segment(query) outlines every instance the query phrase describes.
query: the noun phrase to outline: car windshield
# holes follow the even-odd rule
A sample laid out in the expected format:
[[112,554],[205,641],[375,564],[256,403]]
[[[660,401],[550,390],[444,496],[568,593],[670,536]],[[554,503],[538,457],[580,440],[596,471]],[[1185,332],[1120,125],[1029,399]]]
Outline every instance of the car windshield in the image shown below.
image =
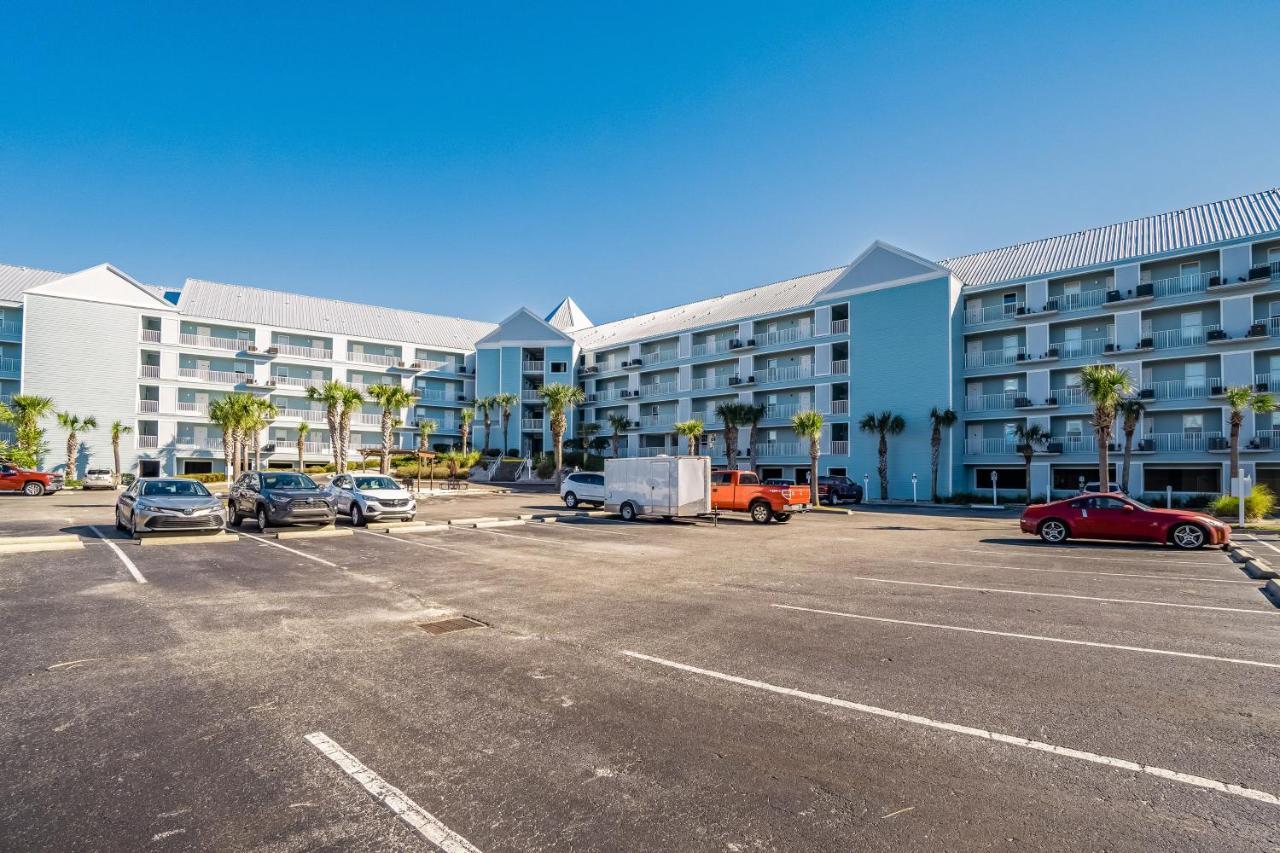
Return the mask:
[[270,489],[317,489],[315,482],[308,476],[296,473],[262,474],[263,487]]
[[158,481],[148,481],[143,484],[142,493],[144,497],[206,497],[211,495],[204,485],[197,481],[189,480],[162,480]]
[[355,484],[358,489],[365,490],[394,490],[399,488],[395,482],[391,478],[383,476],[360,476],[355,478]]

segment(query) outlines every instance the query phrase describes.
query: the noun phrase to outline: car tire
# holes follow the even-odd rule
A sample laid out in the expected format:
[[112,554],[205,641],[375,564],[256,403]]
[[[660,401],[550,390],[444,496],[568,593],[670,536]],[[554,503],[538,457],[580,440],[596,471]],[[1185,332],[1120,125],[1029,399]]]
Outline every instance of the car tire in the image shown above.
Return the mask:
[[37,497],[43,495],[45,491],[43,484],[33,481],[24,484],[22,490],[23,494],[30,497]]
[[1208,540],[1208,535],[1204,528],[1197,524],[1190,522],[1184,522],[1177,525],[1171,530],[1169,540],[1176,547],[1182,550],[1197,550],[1205,546]]
[[776,521],[779,523],[786,523],[790,521],[792,517],[791,513],[785,513],[781,513],[775,514],[774,519]]
[[126,531],[131,538],[137,539],[139,536],[136,525],[136,520],[135,516],[131,511]]
[[1056,518],[1050,518],[1041,522],[1037,529],[1037,533],[1042,540],[1049,544],[1061,544],[1069,538],[1069,531],[1065,522]]
[[757,502],[749,507],[750,516],[753,522],[761,524],[767,524],[775,518],[771,508],[766,502]]
[[564,494],[563,499],[565,506],[570,509],[578,507],[579,501],[575,493],[571,491],[569,491]]
[[638,514],[636,508],[630,501],[623,503],[619,509],[619,513],[622,520],[628,522],[634,522]]
[[121,521],[119,512],[118,510],[114,513],[115,517],[115,527],[117,531],[122,532],[126,532],[126,528],[123,522]]
[[363,527],[367,524],[364,514],[357,503],[352,503],[350,510],[350,516],[351,524],[355,527]]
[[265,505],[259,504],[256,510],[255,517],[261,533],[264,532],[267,528],[269,524],[269,517]]
[[233,501],[228,501],[228,512],[229,524],[234,527],[239,528],[242,526],[245,516],[238,511]]

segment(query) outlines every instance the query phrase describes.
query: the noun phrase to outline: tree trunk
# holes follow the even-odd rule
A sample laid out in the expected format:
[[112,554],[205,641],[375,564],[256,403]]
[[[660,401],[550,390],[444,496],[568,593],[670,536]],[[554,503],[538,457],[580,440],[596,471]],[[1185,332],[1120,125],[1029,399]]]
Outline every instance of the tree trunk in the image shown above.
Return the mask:
[[758,433],[758,424],[751,423],[749,433],[749,458],[750,468],[753,472],[757,470],[757,449],[756,449]]
[[1136,426],[1126,426],[1124,430],[1125,440],[1125,446],[1122,464],[1122,478],[1120,482],[1121,488],[1127,491],[1130,487],[1130,482],[1131,460],[1133,439]]
[[813,440],[811,444],[810,457],[811,455],[810,490],[810,504],[815,507],[819,505],[818,488],[818,477],[820,448],[816,440]]
[[113,452],[114,468],[113,485],[118,488],[121,482],[120,444],[119,437],[113,437]]
[[386,475],[390,473],[390,453],[392,437],[392,413],[390,409],[384,408],[381,421],[382,433],[382,455],[379,468],[381,474]]
[[880,481],[880,485],[881,501],[888,501],[888,487],[887,438],[885,434],[881,433],[879,440],[879,451],[878,473]]
[[619,457],[620,443],[621,435],[615,430],[611,438],[611,446],[613,457],[618,458]]
[[327,409],[326,414],[327,421],[330,433],[331,449],[335,470],[335,472],[340,470],[341,461],[340,452],[340,427],[339,412],[337,406],[332,406]]
[[726,424],[724,432],[726,448],[726,465],[731,469],[736,469],[737,465],[736,461],[738,450],[739,431],[736,424]]
[[305,455],[305,441],[304,437],[300,436],[297,440],[296,446],[298,457],[298,472],[304,472],[305,468],[304,453]]
[[504,409],[502,413],[502,430],[501,441],[504,457],[508,448],[509,440],[509,429],[510,411]]
[[224,457],[224,472],[226,475],[226,480],[229,485],[235,477],[233,454],[233,445],[229,437],[228,432],[224,429],[222,438]]
[[1100,478],[1099,487],[1100,492],[1108,492],[1110,483],[1109,462],[1109,447],[1110,429],[1100,426],[1095,429],[1098,445]]
[[558,491],[562,484],[562,476],[561,472],[563,455],[563,438],[564,426],[560,424],[553,418],[551,427],[554,447],[554,458],[556,473],[556,484]]
[[1026,492],[1026,504],[1029,506],[1032,502],[1031,480],[1032,462],[1034,451],[1024,454],[1025,466]]
[[260,430],[254,429],[252,433],[252,448],[254,460],[254,466],[255,470],[261,470],[261,435]]
[[468,442],[470,427],[465,421],[460,425],[461,441],[461,450],[464,455],[467,453]]
[[486,456],[490,448],[490,439],[491,419],[487,410],[486,410],[483,417],[484,437],[484,449]]
[[938,487],[938,477],[940,457],[941,441],[942,440],[940,428],[934,426],[931,436],[931,500],[935,503],[939,502]]
[[1240,466],[1239,445],[1239,434],[1242,423],[1242,417],[1240,413],[1232,412],[1230,419],[1230,467],[1228,477],[1228,486],[1231,479],[1238,476]]
[[69,483],[73,480],[77,480],[75,459],[78,448],[78,439],[77,434],[73,431],[68,434],[66,445],[67,455],[67,459],[65,475],[65,480]]
[[346,473],[346,469],[349,447],[350,413],[344,408],[339,420],[339,431],[340,435],[338,445],[338,453],[339,459],[337,467],[337,473]]

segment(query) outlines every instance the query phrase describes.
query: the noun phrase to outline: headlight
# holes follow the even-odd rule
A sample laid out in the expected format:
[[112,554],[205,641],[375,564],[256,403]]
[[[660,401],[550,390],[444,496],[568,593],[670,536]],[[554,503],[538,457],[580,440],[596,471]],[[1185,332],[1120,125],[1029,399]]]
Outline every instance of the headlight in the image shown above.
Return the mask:
[[286,506],[290,503],[290,499],[286,497],[276,496],[271,496],[270,501],[274,504],[282,506]]

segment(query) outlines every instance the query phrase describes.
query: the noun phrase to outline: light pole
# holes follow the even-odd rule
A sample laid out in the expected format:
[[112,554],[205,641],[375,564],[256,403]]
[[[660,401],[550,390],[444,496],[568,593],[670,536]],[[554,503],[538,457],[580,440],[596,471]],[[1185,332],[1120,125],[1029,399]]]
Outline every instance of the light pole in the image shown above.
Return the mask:
[[997,471],[993,469],[990,476],[993,492],[993,507],[998,505],[998,490],[997,485],[998,479],[998,475]]
[[913,473],[911,477],[912,484],[913,488],[913,503],[916,503],[918,498],[917,489],[918,477],[916,473]]
[[865,501],[870,501],[869,484],[869,474],[864,474],[864,491],[863,495]]

